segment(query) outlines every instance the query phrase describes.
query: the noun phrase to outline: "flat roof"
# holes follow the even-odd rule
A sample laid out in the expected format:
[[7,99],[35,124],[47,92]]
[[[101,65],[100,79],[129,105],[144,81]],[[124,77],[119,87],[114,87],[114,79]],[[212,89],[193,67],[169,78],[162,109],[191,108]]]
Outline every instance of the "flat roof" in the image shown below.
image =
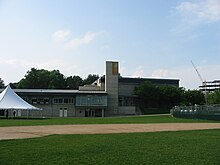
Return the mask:
[[119,77],[119,82],[124,83],[135,83],[139,84],[145,81],[149,81],[155,84],[174,84],[178,85],[180,80],[178,79],[170,79],[154,78],[139,78],[123,77]]
[[[107,92],[105,91],[82,91],[76,90],[60,89],[12,89],[17,93],[47,93],[54,94],[52,93],[61,94],[107,94]],[[5,89],[0,89],[0,92],[4,90]]]
[[[180,80],[176,78],[154,78],[140,77],[142,78],[136,77],[127,77],[119,76],[119,82],[135,83],[139,83],[145,81],[150,81],[154,83],[168,82],[179,83]],[[105,75],[100,78],[103,83],[105,80]]]

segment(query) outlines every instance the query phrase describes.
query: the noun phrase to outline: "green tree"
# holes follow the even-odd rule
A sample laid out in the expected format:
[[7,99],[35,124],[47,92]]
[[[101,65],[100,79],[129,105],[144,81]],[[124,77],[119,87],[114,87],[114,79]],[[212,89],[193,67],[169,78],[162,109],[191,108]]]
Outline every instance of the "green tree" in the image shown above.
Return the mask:
[[66,80],[63,74],[61,74],[59,70],[52,70],[54,71],[50,71],[49,74],[50,78],[49,76],[49,84],[48,88],[51,89],[65,89],[66,87]]
[[159,91],[160,89],[159,95],[159,99],[160,107],[169,108],[170,108],[176,105],[179,105],[182,99],[183,88],[180,88],[172,86],[159,86]]
[[134,94],[138,96],[139,100],[138,101],[138,106],[142,109],[157,108],[163,111],[159,111],[161,112],[169,112],[169,109],[176,105],[193,105],[197,104],[200,105],[205,104],[205,99],[204,95],[201,91],[197,90],[185,90],[184,88],[180,88],[172,86],[156,86],[149,82],[145,82],[139,86],[135,88]]
[[169,109],[174,106],[180,104],[182,97],[183,89],[181,88],[170,86],[157,86],[147,81],[135,88],[134,94],[138,96],[139,100],[139,106],[142,108],[151,107],[158,108],[162,108]]
[[84,79],[82,83],[82,85],[84,85],[91,84],[99,78],[99,75],[94,74],[90,74],[87,76],[88,77]]
[[184,105],[188,105],[186,106],[192,105],[196,105],[194,104],[201,105],[205,104],[205,97],[203,93],[199,90],[185,90],[184,94],[184,98],[182,100],[181,104]]
[[16,85],[17,88],[25,88],[32,89],[36,88],[41,89],[48,89],[46,88],[53,89],[62,89],[66,88],[66,85],[64,75],[59,72],[59,70],[48,71],[48,70],[41,69],[31,68],[31,70],[27,72],[27,73],[24,78],[19,81]]
[[83,80],[82,79],[80,76],[69,76],[71,77],[67,77],[66,80],[67,88],[70,89],[78,89],[80,85],[82,85]]
[[207,99],[209,104],[220,104],[220,89],[219,89],[217,90],[216,90],[212,93],[208,94],[208,98]]
[[142,113],[142,114],[159,113],[163,113],[164,111],[160,109],[160,105],[159,101],[161,96],[160,95],[161,93],[159,88],[151,83],[152,82],[146,81],[140,85],[136,87],[135,86],[134,92],[134,96],[135,94],[138,98],[137,99],[137,105],[140,109]]

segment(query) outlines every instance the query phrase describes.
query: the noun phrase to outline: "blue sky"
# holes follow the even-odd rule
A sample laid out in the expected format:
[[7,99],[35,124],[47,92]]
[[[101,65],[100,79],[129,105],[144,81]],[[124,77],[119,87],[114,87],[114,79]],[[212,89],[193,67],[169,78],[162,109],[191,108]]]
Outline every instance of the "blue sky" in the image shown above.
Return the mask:
[[190,61],[194,62],[204,80],[209,80],[220,79],[220,1],[218,0],[101,0],[0,0],[0,76],[7,85],[10,82],[17,82],[24,77],[27,71],[34,67],[40,69],[46,69],[50,70],[57,69],[66,76],[74,75],[78,75],[84,78],[89,74],[95,74],[104,75],[105,60],[120,61],[120,72],[122,76],[166,78],[176,78],[180,79],[180,86],[191,89],[197,89],[201,83]]

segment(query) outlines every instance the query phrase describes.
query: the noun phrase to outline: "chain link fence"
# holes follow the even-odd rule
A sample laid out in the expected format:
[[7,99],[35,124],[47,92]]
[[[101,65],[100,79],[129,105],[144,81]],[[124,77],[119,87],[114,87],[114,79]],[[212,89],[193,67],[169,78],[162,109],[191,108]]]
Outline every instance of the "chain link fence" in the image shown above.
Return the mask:
[[216,104],[214,105],[204,105],[186,106],[177,106],[173,107],[170,111],[171,115],[175,117],[186,118],[204,119],[216,120],[220,120],[220,104]]

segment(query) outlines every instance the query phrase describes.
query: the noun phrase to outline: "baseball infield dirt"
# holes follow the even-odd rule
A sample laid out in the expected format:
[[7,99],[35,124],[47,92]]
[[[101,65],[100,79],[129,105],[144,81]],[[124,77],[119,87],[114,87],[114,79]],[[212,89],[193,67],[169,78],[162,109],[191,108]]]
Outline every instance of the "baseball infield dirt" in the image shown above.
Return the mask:
[[0,140],[7,139],[16,139],[29,138],[40,137],[49,135],[54,134],[99,134],[120,133],[142,132],[150,132],[169,131],[190,130],[216,129],[220,129],[220,123],[168,123],[164,124],[107,124],[73,125],[60,125],[38,126],[29,126],[7,127],[0,127]]

